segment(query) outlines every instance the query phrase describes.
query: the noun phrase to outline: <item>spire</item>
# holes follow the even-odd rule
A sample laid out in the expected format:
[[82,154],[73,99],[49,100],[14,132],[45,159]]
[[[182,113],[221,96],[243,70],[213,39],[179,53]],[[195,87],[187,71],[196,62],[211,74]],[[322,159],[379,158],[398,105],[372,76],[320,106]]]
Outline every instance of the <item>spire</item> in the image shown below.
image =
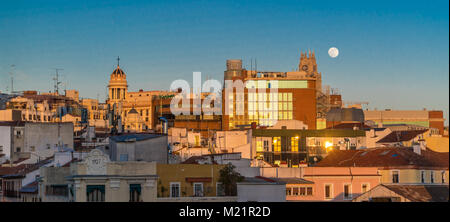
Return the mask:
[[315,54],[314,49],[312,53],[312,58],[315,58]]
[[118,55],[117,60],[117,67],[119,67],[120,61],[120,57]]
[[309,49],[309,57],[311,57],[311,49]]

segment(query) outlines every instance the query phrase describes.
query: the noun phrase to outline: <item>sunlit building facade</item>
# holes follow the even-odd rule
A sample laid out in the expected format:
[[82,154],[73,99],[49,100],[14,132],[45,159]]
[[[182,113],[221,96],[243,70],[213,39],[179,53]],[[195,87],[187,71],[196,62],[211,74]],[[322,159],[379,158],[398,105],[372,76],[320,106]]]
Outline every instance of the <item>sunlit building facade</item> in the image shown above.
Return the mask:
[[[278,120],[297,120],[301,121],[307,125],[309,129],[316,129],[317,109],[317,101],[318,93],[321,89],[321,74],[317,70],[317,66],[314,53],[310,52],[308,57],[307,53],[301,53],[301,56],[298,70],[290,72],[263,72],[255,70],[247,70],[242,67],[242,60],[227,60],[227,69],[224,75],[225,84],[222,95],[223,103],[222,107],[223,113],[222,123],[224,130],[230,130],[255,123],[260,126],[274,126]],[[228,80],[233,80],[233,89],[226,84]],[[237,88],[243,86],[242,92]]]

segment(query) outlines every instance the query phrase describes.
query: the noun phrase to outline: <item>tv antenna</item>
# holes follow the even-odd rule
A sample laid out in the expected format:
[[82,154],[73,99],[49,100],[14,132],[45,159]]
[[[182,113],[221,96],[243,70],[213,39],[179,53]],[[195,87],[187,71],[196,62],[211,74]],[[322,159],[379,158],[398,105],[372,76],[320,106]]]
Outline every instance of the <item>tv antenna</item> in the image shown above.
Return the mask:
[[58,96],[59,94],[59,86],[62,82],[59,81],[59,75],[58,71],[64,70],[65,69],[54,68],[54,69],[56,73],[55,72],[55,77],[53,78],[54,82],[54,91]]
[[11,68],[9,73],[11,78],[11,86],[10,93],[13,94],[14,92],[14,81],[13,79],[14,75],[14,71],[15,65],[13,64],[9,67]]

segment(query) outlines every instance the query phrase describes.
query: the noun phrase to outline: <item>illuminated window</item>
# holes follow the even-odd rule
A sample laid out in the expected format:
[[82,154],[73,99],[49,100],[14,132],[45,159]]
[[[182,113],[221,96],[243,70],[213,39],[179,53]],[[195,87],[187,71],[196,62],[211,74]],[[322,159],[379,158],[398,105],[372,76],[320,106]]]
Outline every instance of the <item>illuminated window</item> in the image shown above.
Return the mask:
[[292,93],[288,93],[288,101],[292,101]]
[[294,152],[298,152],[299,138],[298,136],[294,137],[291,137],[291,151]]
[[281,152],[281,137],[274,137],[273,140],[273,151],[276,152]]
[[288,113],[288,117],[286,117],[290,120],[292,120],[293,119],[292,112],[293,111],[289,112]]
[[262,141],[257,141],[256,144],[256,151],[259,152],[263,152],[264,150],[262,145]]
[[270,93],[270,101],[273,101],[277,99],[277,97],[275,96],[278,96],[274,93]]

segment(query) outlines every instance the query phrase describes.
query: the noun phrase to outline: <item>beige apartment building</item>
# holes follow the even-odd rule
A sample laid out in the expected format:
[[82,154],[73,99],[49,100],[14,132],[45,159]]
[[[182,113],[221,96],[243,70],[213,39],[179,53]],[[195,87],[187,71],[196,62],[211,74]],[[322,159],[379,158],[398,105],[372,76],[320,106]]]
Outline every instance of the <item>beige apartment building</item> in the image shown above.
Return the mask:
[[157,179],[156,162],[136,162],[132,161],[124,162],[111,162],[108,155],[96,149],[91,151],[85,160],[71,165],[69,181],[69,201],[80,202],[151,202],[156,201],[157,195]]

